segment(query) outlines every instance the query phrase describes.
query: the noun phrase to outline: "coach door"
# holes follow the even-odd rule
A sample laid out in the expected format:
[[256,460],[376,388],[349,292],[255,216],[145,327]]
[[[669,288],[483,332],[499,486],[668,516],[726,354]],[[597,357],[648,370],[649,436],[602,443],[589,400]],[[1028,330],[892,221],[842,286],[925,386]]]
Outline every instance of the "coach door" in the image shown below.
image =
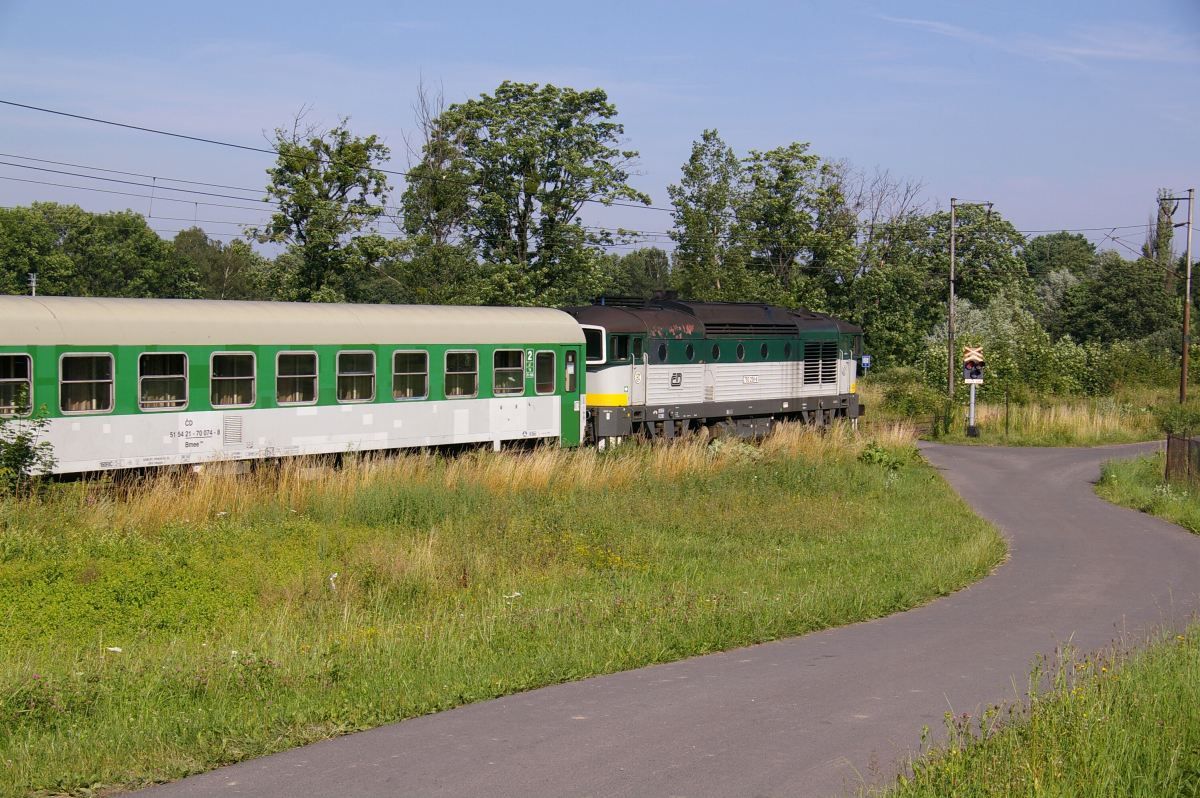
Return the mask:
[[630,405],[644,406],[646,402],[647,360],[647,354],[644,350],[644,338],[634,336],[632,342],[632,367],[630,397]]

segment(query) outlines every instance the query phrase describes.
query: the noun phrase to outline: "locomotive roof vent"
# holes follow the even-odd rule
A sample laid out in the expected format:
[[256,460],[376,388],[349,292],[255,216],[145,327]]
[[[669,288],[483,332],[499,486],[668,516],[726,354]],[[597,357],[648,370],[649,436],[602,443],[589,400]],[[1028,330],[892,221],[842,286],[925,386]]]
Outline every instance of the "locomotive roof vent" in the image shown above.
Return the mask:
[[748,322],[710,322],[705,323],[705,329],[708,336],[713,337],[794,337],[797,333],[797,327],[794,323]]

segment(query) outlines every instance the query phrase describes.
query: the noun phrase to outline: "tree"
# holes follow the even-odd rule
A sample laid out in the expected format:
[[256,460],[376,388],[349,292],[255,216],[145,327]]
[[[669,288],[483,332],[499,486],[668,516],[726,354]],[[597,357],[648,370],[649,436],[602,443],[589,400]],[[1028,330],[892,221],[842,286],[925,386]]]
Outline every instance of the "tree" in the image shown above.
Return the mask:
[[372,281],[380,260],[390,249],[380,234],[368,231],[384,213],[389,191],[387,177],[380,167],[389,157],[389,150],[374,134],[361,139],[351,134],[345,118],[331,130],[301,129],[302,114],[297,117],[291,129],[276,129],[274,147],[278,153],[275,166],[269,170],[268,198],[279,206],[266,228],[254,231],[262,240],[286,244],[298,261],[293,277],[295,298],[305,301],[361,301],[373,298],[363,288]]
[[809,144],[798,142],[764,152],[752,150],[741,164],[742,186],[736,197],[736,212],[741,238],[748,250],[750,267],[765,272],[785,295],[793,295],[805,277],[824,285],[845,278],[855,263],[854,239],[855,223],[853,213],[847,206],[838,170],[808,151]]
[[629,185],[630,169],[637,153],[616,146],[625,129],[614,120],[618,112],[601,89],[581,91],[548,85],[505,82],[493,94],[450,106],[440,113],[425,139],[421,164],[413,171],[406,194],[405,223],[410,235],[424,235],[434,249],[460,240],[486,265],[480,269],[493,300],[522,304],[562,304],[587,300],[599,289],[599,247],[614,241],[611,232],[583,226],[579,214],[586,203],[624,200],[649,204],[649,197]]
[[469,179],[470,165],[439,119],[447,107],[442,92],[432,93],[423,83],[418,85],[414,114],[417,132],[415,138],[405,137],[409,160],[408,183],[402,197],[403,224],[407,237],[398,271],[407,301],[426,304],[481,304],[487,301],[488,288],[473,248],[464,238],[470,208]]
[[247,242],[235,239],[227,244],[209,238],[201,228],[193,227],[178,233],[172,243],[173,255],[182,269],[195,273],[198,285],[198,294],[202,299],[245,300],[274,298],[269,287],[271,264],[261,255],[253,251]]
[[1025,246],[1022,254],[1029,277],[1036,281],[1041,281],[1047,278],[1051,273],[1063,270],[1079,278],[1086,276],[1096,257],[1096,247],[1081,234],[1063,231],[1034,237]]
[[1179,310],[1176,298],[1164,290],[1161,270],[1155,261],[1145,257],[1130,261],[1111,251],[1106,251],[1097,256],[1095,272],[1067,291],[1063,309],[1065,330],[1078,340],[1109,343],[1121,340],[1138,340],[1175,326]]
[[23,293],[27,290],[26,277],[29,272],[37,272],[39,293],[87,296],[138,297],[194,297],[197,292],[195,271],[187,264],[173,260],[171,246],[150,229],[144,217],[132,211],[90,213],[77,206],[35,202],[31,207],[0,211],[0,282],[7,293]]
[[622,256],[614,255],[607,256],[606,270],[608,275],[604,292],[612,296],[649,298],[659,291],[668,288],[671,283],[670,257],[666,251],[655,247],[647,247],[635,250]]
[[712,129],[703,131],[700,141],[694,141],[689,159],[683,166],[680,183],[669,185],[668,190],[674,209],[674,225],[670,235],[676,243],[674,270],[678,288],[684,296],[697,299],[727,299],[744,298],[748,281],[737,223],[738,191],[740,186],[742,165],[732,150],[720,137],[718,131]]
[[1164,288],[1168,293],[1173,294],[1176,290],[1177,278],[1172,250],[1174,227],[1174,214],[1179,203],[1168,199],[1172,193],[1167,189],[1159,189],[1157,196],[1156,215],[1152,228],[1148,226],[1147,239],[1143,246],[1143,258],[1153,261],[1159,267]]
[[[1028,295],[1033,288],[1025,264],[1020,254],[1026,241],[1011,223],[995,212],[976,205],[964,205],[957,209],[956,240],[956,295],[980,306],[987,306],[993,297],[1001,293]],[[950,212],[937,212],[924,219],[930,233],[918,245],[942,285],[948,285],[950,221]]]

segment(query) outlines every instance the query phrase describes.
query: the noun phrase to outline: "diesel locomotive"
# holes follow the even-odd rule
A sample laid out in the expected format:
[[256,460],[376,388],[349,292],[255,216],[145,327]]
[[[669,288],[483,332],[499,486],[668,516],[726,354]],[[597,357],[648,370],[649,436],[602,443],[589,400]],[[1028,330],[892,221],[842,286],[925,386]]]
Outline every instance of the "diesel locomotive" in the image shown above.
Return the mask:
[[824,314],[757,303],[707,303],[655,298],[651,300],[607,300],[603,304],[565,309],[580,323],[586,343],[586,392],[588,438],[602,444],[631,435],[670,438],[692,431],[721,432],[742,437],[757,437],[767,433],[776,421],[790,419],[825,425],[838,418],[857,419],[862,411],[856,391],[857,362],[862,350],[862,328]]

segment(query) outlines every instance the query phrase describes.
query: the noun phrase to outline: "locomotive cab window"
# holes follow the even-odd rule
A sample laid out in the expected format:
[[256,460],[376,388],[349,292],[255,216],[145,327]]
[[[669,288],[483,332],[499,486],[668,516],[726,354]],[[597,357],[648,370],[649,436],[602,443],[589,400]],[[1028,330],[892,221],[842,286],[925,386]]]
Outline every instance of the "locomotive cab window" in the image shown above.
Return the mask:
[[537,353],[535,371],[535,392],[540,395],[551,394],[555,392],[556,385],[555,358],[554,352],[543,351]]
[[520,395],[524,393],[523,361],[523,354],[521,350],[496,350],[493,356],[493,392],[494,396],[511,395]]
[[634,337],[632,340],[632,354],[635,362],[641,363],[643,360],[644,349],[643,351],[643,339],[640,337]]
[[581,325],[585,340],[585,351],[586,363],[595,365],[604,363],[606,359],[605,341],[607,336],[604,328],[586,325]]
[[27,415],[31,412],[32,404],[31,357],[27,355],[0,355],[0,416]]
[[428,354],[422,351],[398,351],[393,354],[393,400],[422,399],[428,397]]
[[249,407],[254,405],[256,396],[255,383],[255,355],[248,353],[217,353],[212,356],[210,386],[212,407],[217,408]]
[[447,352],[445,358],[445,394],[447,398],[465,398],[477,396],[478,391],[478,360],[477,353],[473,351],[459,351],[457,352]]
[[317,398],[317,384],[318,368],[316,353],[286,352],[277,355],[277,402],[281,405],[315,404]]
[[106,354],[76,354],[63,356],[60,362],[60,408],[64,414],[98,413],[111,411],[113,406],[113,356]]
[[342,403],[369,402],[373,400],[375,395],[375,356],[373,352],[339,352],[337,356],[337,400]]
[[188,404],[187,395],[187,356],[181,353],[144,353],[139,358],[139,408],[144,411],[170,410],[184,408]]

